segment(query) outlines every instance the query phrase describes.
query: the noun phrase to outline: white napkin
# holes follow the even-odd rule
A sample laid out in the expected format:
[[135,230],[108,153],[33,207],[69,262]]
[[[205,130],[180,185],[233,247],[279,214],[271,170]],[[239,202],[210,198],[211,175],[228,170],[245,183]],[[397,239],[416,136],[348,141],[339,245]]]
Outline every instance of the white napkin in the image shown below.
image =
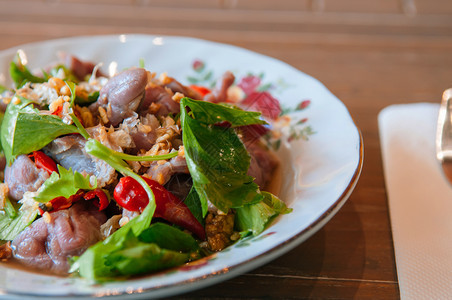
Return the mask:
[[401,299],[452,299],[452,186],[446,181],[435,155],[435,136],[439,105],[426,103],[395,105],[385,108],[379,115],[379,124],[385,177],[393,236]]

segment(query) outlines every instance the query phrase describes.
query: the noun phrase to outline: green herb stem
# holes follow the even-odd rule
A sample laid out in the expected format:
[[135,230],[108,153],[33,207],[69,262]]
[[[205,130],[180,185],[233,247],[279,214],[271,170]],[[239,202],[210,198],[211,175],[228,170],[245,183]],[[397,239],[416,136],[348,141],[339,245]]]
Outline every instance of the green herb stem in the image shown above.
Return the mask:
[[151,161],[164,160],[172,158],[177,156],[178,152],[176,151],[171,153],[160,155],[140,156],[131,155],[123,153],[117,152],[115,155],[120,158],[125,160],[134,161]]
[[75,115],[76,114],[72,114],[74,113],[70,114],[71,117],[79,132],[85,139],[89,139],[90,137],[89,133],[88,133],[79,120]]
[[5,198],[5,203],[4,210],[8,217],[11,218],[15,218],[17,216],[17,212],[13,205],[8,197]]

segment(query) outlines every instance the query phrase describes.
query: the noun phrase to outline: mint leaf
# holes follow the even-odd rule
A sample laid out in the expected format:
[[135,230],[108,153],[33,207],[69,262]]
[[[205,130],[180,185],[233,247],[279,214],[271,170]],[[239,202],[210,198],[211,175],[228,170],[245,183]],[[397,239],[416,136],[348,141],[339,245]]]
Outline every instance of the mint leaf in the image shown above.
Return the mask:
[[28,110],[20,110],[18,113],[16,122],[13,140],[12,154],[14,157],[21,154],[26,154],[42,148],[59,136],[71,133],[78,133],[78,130],[75,126],[66,124],[58,116],[50,115],[45,115],[39,114],[37,110],[31,110],[33,111]]
[[68,198],[72,195],[76,194],[79,189],[88,190],[92,190],[97,188],[97,181],[93,187],[90,183],[90,175],[84,176],[78,172],[72,172],[72,168],[68,170],[58,164],[58,169],[59,175],[57,172],[53,172],[49,178],[45,181],[39,190],[39,194],[33,198],[34,200],[42,203],[45,203],[57,197],[62,196]]
[[69,133],[78,133],[79,131],[75,126],[66,124],[58,117],[53,115],[47,115],[39,114],[38,110],[33,108],[31,101],[22,97],[15,95],[21,101],[15,105],[12,101],[7,108],[3,120],[1,130],[1,142],[8,164],[11,164],[16,156],[22,154],[27,154],[31,152],[42,148],[57,137]]
[[244,233],[241,235],[253,234],[251,235],[256,235],[260,234],[273,219],[275,217],[280,214],[290,213],[292,210],[286,206],[284,202],[277,197],[270,193],[262,191],[264,197],[262,201],[258,203],[244,206],[236,209],[235,222],[236,228]]
[[31,101],[26,99],[22,97],[17,98],[21,101],[18,103],[11,102],[7,107],[3,120],[0,133],[1,133],[0,139],[5,156],[9,165],[11,164],[14,158],[12,154],[12,150],[14,138],[16,127],[16,123],[19,112],[18,111],[32,109],[27,107],[31,104]]
[[134,243],[126,247],[107,256],[106,261],[107,264],[112,266],[115,276],[128,276],[148,273],[173,267],[180,265],[188,261],[189,257],[188,253],[182,253],[161,248],[156,244],[150,244],[138,241],[138,239],[129,239],[128,242],[134,242]]
[[181,120],[185,155],[188,167],[193,180],[193,184],[200,197],[203,217],[207,212],[207,200],[211,202],[219,209],[226,213],[230,209],[261,201],[263,197],[260,193],[258,185],[253,182],[253,177],[246,175],[250,164],[250,157],[245,147],[233,129],[213,125],[223,122],[228,122],[233,127],[266,123],[259,119],[259,113],[244,111],[202,101],[198,101],[183,97],[181,101]]
[[183,252],[193,252],[199,250],[199,246],[197,242],[191,235],[184,232],[180,230],[175,227],[162,223],[158,222],[153,224],[139,235],[139,240],[146,243],[155,243],[160,247],[166,249],[174,251]]

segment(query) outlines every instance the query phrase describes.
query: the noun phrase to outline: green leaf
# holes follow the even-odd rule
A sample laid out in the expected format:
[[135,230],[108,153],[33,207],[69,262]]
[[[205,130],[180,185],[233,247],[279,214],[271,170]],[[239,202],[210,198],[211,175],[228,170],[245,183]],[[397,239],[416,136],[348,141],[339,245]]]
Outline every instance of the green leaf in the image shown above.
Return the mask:
[[31,103],[31,101],[21,97],[17,97],[20,99],[20,102],[16,104],[12,102],[8,105],[5,113],[1,128],[1,135],[0,137],[3,150],[6,158],[9,165],[11,164],[14,158],[12,154],[12,150],[14,138],[16,127],[16,123],[19,112],[22,110],[29,109],[27,108]]
[[66,124],[57,116],[39,114],[37,110],[23,109],[18,112],[17,116],[12,144],[12,156],[15,157],[21,154],[27,154],[31,152],[42,148],[59,136],[71,133],[78,133],[79,131],[75,126]]
[[88,190],[92,190],[97,188],[97,182],[92,186],[90,183],[90,175],[83,176],[80,172],[73,172],[71,168],[68,170],[58,164],[58,172],[53,172],[49,178],[45,181],[38,191],[40,191],[38,195],[34,197],[34,200],[43,203],[45,203],[57,197],[62,196],[68,198],[72,195],[76,194],[79,189]]
[[236,209],[235,221],[235,225],[238,230],[246,233],[250,233],[254,235],[260,234],[273,219],[275,217],[280,214],[290,213],[292,210],[286,206],[284,202],[272,194],[267,192],[261,192],[264,197],[262,201],[258,203],[244,206],[240,208]]
[[155,244],[150,244],[134,240],[130,240],[135,243],[121,250],[115,252],[108,256],[106,260],[106,264],[111,265],[114,275],[129,276],[153,272],[177,266],[186,262],[189,258],[189,254],[163,249]]
[[153,224],[139,235],[139,240],[146,243],[152,243],[156,244],[160,247],[166,249],[174,251],[183,252],[193,252],[199,250],[199,246],[195,239],[191,235],[184,232],[172,226],[162,223],[158,222],[158,223]]
[[188,107],[190,110],[190,116],[199,122],[208,125],[217,124],[223,122],[228,122],[233,128],[243,126],[257,124],[268,124],[260,118],[261,114],[260,112],[254,112],[246,111],[233,107],[229,105],[217,104],[199,100],[193,100],[189,98],[182,98],[181,103],[181,113],[187,115],[186,110],[182,108]]
[[75,104],[77,104],[81,106],[86,106],[96,101],[98,101],[97,100],[99,96],[99,90],[88,95],[87,98],[84,98],[80,96],[76,96],[75,99]]
[[12,101],[7,107],[2,124],[1,131],[1,142],[8,164],[11,164],[16,156],[22,154],[27,154],[31,152],[42,148],[57,137],[69,133],[78,133],[79,131],[75,126],[66,124],[58,116],[40,114],[38,110],[33,108],[31,101],[20,96],[16,95],[20,103],[14,104]]
[[207,213],[207,200],[211,202],[219,209],[226,213],[231,208],[236,208],[248,204],[259,202],[262,198],[258,186],[253,182],[253,178],[247,175],[250,162],[250,157],[245,147],[233,129],[212,125],[225,121],[229,122],[232,127],[255,124],[262,124],[263,120],[258,119],[259,113],[244,111],[206,102],[182,98],[181,103],[181,120],[186,161],[193,180],[193,184],[200,198],[203,216]]
[[31,224],[36,217],[38,212],[38,209],[32,209],[28,210],[19,210],[16,217],[12,218],[5,214],[0,214],[0,240],[12,240],[24,230],[27,226]]
[[26,66],[20,64],[13,61],[13,62],[10,63],[10,76],[14,82],[16,87],[17,88],[22,87],[25,83],[29,82],[34,83],[42,83],[46,81],[44,78],[38,77],[32,74]]
[[202,206],[200,198],[194,187],[192,186],[189,193],[185,199],[184,202],[190,210],[194,217],[204,226],[204,220],[202,210]]

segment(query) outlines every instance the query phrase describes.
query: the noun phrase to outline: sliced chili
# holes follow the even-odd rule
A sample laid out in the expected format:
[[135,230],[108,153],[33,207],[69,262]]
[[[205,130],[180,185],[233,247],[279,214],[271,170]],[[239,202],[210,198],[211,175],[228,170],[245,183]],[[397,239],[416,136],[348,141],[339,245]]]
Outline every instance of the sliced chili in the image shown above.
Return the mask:
[[48,172],[49,176],[50,175],[54,172],[58,172],[57,164],[48,156],[41,151],[33,151],[33,154],[30,156],[34,158],[35,166],[38,168],[43,169]]
[[103,190],[99,188],[98,189],[92,190],[88,192],[84,195],[84,199],[87,200],[92,200],[96,199],[98,200],[93,202],[94,205],[99,208],[99,212],[107,208],[109,204],[109,199],[104,190]]

